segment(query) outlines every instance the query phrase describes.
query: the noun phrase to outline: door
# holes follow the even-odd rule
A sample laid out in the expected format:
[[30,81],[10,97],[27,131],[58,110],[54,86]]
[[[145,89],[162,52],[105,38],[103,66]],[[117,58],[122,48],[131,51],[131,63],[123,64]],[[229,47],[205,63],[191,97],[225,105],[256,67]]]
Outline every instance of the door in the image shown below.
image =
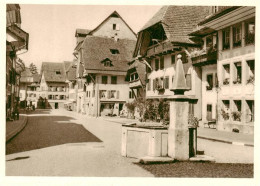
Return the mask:
[[58,103],[55,103],[55,109],[58,109]]
[[207,104],[207,119],[206,117],[207,121],[212,121],[212,105],[211,104]]

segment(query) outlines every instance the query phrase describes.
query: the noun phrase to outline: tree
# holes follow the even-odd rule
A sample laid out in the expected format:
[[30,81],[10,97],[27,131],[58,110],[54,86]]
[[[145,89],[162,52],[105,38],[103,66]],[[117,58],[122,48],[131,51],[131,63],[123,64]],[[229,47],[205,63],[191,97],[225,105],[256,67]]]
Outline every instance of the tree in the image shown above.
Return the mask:
[[35,64],[31,63],[29,66],[30,72],[33,74],[37,74],[38,72],[37,68]]

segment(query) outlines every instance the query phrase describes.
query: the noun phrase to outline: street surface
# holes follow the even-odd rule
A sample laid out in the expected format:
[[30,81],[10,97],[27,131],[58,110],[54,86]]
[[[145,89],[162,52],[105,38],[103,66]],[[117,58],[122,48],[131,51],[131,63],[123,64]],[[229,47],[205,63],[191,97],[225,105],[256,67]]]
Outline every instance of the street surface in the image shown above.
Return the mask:
[[[121,124],[113,122],[106,121],[102,118],[93,118],[77,114],[73,112],[62,110],[40,110],[28,116],[28,123],[23,131],[7,144],[6,167],[6,176],[88,176],[119,177],[143,177],[148,176],[152,178],[153,174],[132,163],[138,160],[130,158],[125,158],[121,156]],[[230,163],[253,163],[253,152],[254,148],[209,141],[208,140],[198,139],[198,150],[205,150],[205,154],[215,157],[217,162]]]

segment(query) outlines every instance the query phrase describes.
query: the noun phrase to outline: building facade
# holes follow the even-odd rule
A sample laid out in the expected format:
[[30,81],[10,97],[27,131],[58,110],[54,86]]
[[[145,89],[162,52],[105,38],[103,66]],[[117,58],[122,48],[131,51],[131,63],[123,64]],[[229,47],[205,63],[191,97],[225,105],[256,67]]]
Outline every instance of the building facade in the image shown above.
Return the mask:
[[42,63],[41,72],[40,88],[39,93],[40,99],[43,99],[48,101],[46,102],[45,100],[45,105],[41,105],[45,108],[51,108],[53,109],[64,108],[64,103],[65,103],[68,96],[68,85],[66,81],[65,64],[65,63],[44,62]]
[[20,6],[17,4],[7,4],[6,7],[6,119],[14,119],[14,112],[17,112],[19,103],[19,91],[20,75],[22,71],[23,71],[25,67],[23,61],[17,56],[27,51],[28,49],[29,34],[25,32],[25,31],[21,29],[21,23]]
[[[197,30],[192,33],[191,35],[203,37],[206,45],[210,43],[213,36],[214,53],[214,64],[203,66],[202,83],[204,87],[204,93],[202,95],[205,102],[202,108],[204,115],[204,120],[207,120],[206,116],[212,114],[212,117],[217,119],[217,129],[236,132],[249,133],[253,133],[254,129],[254,92],[255,60],[255,7],[246,7],[227,7],[199,23]],[[199,64],[200,61],[194,59],[193,63]]]
[[136,35],[119,14],[115,11],[106,18],[103,22],[90,32],[88,30],[78,29],[76,31],[77,44],[74,53],[77,60],[76,81],[76,90],[77,112],[93,116],[110,115],[119,115],[124,105],[129,99],[129,88],[128,84],[125,80],[126,73],[128,68],[128,62],[132,60],[132,52],[133,52],[136,40]]
[[181,54],[186,79],[186,83],[189,90],[184,93],[191,98],[190,105],[190,113],[195,115],[199,120],[201,117],[201,85],[200,80],[201,76],[200,69],[192,65],[190,53],[192,49],[198,46],[197,40],[193,40],[187,35],[197,26],[195,25],[212,13],[212,7],[202,7],[198,6],[194,7],[190,6],[164,6],[149,20],[139,32],[137,43],[134,54],[134,57],[138,57],[144,61],[147,65],[146,76],[146,99],[151,99],[154,103],[154,107],[158,106],[160,100],[162,99],[166,101],[174,96],[174,92],[170,90],[173,88],[173,82],[175,74],[175,68],[177,59],[177,55]]
[[36,109],[37,107],[37,101],[39,98],[39,89],[40,85],[39,82],[40,78],[39,74],[32,74],[29,68],[26,67],[24,71],[21,73],[20,84],[20,90],[19,94],[20,100],[20,108],[24,108],[27,106],[34,106]]

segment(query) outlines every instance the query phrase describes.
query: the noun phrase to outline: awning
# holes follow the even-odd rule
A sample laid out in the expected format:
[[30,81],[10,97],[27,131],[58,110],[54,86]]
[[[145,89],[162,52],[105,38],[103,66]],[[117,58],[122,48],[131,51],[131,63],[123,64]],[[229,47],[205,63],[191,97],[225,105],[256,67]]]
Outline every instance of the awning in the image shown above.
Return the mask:
[[[16,41],[10,41],[7,43],[12,45],[12,49],[14,49],[16,51],[21,50],[23,49],[28,50],[29,34],[17,26],[15,25],[11,25],[13,26],[10,26],[6,28],[7,33],[11,35],[12,37],[16,39]],[[7,47],[8,50],[11,47]]]

